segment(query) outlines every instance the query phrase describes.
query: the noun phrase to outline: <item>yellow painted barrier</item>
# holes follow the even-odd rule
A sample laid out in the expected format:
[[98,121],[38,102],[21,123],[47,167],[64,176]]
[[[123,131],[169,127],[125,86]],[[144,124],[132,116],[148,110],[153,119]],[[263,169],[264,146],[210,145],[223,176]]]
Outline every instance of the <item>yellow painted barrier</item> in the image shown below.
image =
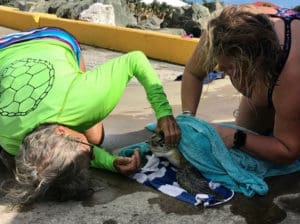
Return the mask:
[[34,15],[30,13],[20,11],[16,8],[5,7],[1,6],[0,9],[0,25],[14,29],[21,30],[25,30],[37,27],[38,21],[38,15]]
[[165,34],[157,32],[140,30],[101,24],[83,21],[59,18],[54,15],[43,13],[38,13],[22,12],[14,8],[0,6],[0,25],[3,26],[19,30],[24,30],[37,27],[50,26],[54,26],[62,28],[73,34],[77,38],[80,43],[118,51],[125,52],[136,50],[141,50],[149,57],[156,59],[184,65],[192,53],[198,41],[198,38],[192,38],[184,39],[176,35]]

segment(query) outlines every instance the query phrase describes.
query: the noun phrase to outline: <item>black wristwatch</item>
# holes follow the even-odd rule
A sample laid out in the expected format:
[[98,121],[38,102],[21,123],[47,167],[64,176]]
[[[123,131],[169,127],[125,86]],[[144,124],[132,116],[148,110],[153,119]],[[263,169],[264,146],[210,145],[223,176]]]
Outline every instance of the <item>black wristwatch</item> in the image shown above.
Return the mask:
[[233,148],[239,148],[245,145],[247,136],[246,133],[240,130],[237,130],[234,135],[233,142]]

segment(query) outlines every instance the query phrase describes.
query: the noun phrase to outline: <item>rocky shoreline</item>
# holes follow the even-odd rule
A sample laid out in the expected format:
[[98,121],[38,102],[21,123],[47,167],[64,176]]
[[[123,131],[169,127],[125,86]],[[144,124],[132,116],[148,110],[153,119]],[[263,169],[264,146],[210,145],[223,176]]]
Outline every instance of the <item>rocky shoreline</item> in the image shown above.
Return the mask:
[[[51,0],[0,0],[0,4],[18,8],[23,11],[38,12],[53,14],[61,18],[65,18],[99,23],[145,30],[150,30],[178,35],[185,35],[189,37],[199,37],[201,34],[201,30],[205,25],[211,13],[207,7],[199,4],[194,4],[181,7],[174,7],[163,4],[145,6],[145,4],[134,4],[133,1],[123,0],[63,0],[59,1]],[[223,7],[219,3],[215,8],[219,9]]]

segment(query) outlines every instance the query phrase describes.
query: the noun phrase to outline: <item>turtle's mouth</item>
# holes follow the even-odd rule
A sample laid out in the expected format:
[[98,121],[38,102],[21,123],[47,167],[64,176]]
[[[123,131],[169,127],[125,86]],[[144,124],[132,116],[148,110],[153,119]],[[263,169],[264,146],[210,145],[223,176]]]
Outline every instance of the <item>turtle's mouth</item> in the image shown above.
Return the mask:
[[148,143],[150,147],[151,151],[160,152],[167,152],[171,149],[169,147],[165,145],[164,139],[162,135],[158,134],[154,134],[154,136],[153,134],[148,142]]

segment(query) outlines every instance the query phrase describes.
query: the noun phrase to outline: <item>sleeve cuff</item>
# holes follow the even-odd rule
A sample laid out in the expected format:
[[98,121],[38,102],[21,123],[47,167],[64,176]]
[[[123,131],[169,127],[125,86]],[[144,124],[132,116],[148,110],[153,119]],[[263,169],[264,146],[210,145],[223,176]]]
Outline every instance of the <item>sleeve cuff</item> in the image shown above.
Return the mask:
[[113,155],[108,152],[103,148],[99,147],[94,147],[93,152],[95,157],[94,159],[90,161],[90,167],[103,169],[108,170],[114,172],[118,172],[114,166],[113,164],[114,160],[118,157],[117,155]]

